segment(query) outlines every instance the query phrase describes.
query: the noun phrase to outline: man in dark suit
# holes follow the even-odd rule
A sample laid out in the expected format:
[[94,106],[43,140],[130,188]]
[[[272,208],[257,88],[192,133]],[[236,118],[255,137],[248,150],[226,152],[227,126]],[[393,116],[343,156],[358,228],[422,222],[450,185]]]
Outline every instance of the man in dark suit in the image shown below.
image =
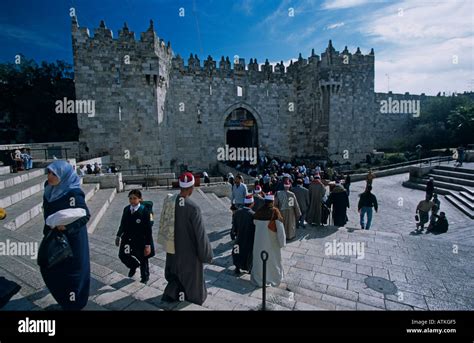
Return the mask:
[[307,189],[303,187],[303,180],[301,179],[297,179],[296,181],[297,185],[290,190],[296,195],[296,196],[299,207],[302,214],[301,215],[298,222],[298,226],[301,227],[305,227],[305,222],[306,214],[310,204],[309,193],[308,189]]

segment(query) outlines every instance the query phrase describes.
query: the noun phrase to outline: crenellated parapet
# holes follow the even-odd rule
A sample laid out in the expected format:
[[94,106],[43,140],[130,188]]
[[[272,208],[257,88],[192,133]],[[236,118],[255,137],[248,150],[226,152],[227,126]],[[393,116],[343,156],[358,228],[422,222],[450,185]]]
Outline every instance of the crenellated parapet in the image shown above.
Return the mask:
[[149,27],[145,32],[140,33],[140,40],[137,41],[134,32],[129,30],[127,23],[125,23],[122,29],[118,33],[118,37],[114,38],[112,30],[108,28],[102,19],[98,28],[94,29],[94,34],[92,37],[88,28],[84,27],[79,27],[77,16],[72,17],[72,26],[73,46],[77,48],[81,47],[86,49],[101,48],[123,50],[128,50],[132,49],[146,52],[153,53],[171,58],[172,54],[171,44],[158,37],[155,31],[153,22],[151,19]]
[[[237,58],[231,62],[231,58],[222,56],[218,63],[209,55],[202,66],[197,55],[191,54],[187,61],[187,65],[180,55],[175,56],[172,60],[172,70],[179,71],[179,75],[203,76],[231,78],[247,77],[251,80],[256,81],[278,81],[291,82],[308,73],[320,73],[324,79],[325,71],[333,69],[335,74],[346,71],[350,72],[351,68],[364,68],[373,69],[374,65],[374,53],[373,48],[368,55],[363,55],[359,47],[354,53],[348,52],[347,45],[342,52],[336,51],[332,45],[332,41],[329,41],[329,45],[321,55],[316,55],[313,48],[310,55],[307,59],[300,53],[297,59],[292,59],[287,67],[282,60],[275,64],[266,59],[264,63],[258,63],[256,58],[250,58],[248,65],[244,58]],[[320,87],[330,88],[337,93],[341,85],[341,80],[331,80],[327,79],[322,81]]]

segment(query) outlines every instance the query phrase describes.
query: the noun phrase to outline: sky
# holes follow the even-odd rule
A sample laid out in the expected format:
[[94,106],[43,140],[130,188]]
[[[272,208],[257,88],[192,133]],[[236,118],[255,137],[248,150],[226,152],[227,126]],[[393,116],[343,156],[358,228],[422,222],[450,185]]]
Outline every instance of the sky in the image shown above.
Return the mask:
[[283,60],[286,65],[301,53],[305,57],[310,56],[312,48],[319,55],[324,52],[331,38],[335,50],[342,51],[346,45],[353,54],[359,46],[364,55],[375,48],[375,91],[435,95],[439,92],[454,92],[473,91],[474,84],[474,0],[232,0],[48,0],[40,1],[29,0],[2,1],[0,5],[0,62],[14,62],[16,55],[20,53],[39,62],[61,60],[72,63],[71,22],[70,9],[74,8],[80,26],[88,27],[92,35],[102,19],[116,38],[125,21],[138,38],[148,28],[150,19],[154,21],[155,31],[160,38],[170,42],[175,54],[179,54],[187,61],[190,53],[197,54],[202,62],[209,54],[218,61],[223,54],[233,60],[236,55],[248,61],[254,57],[262,64],[267,58],[272,64]]

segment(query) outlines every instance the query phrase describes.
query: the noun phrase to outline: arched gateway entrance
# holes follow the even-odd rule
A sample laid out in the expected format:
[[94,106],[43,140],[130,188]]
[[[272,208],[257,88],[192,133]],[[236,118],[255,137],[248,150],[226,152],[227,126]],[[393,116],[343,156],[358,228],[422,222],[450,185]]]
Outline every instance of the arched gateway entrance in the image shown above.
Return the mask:
[[247,108],[239,107],[232,110],[232,111],[226,118],[224,124],[226,144],[230,147],[239,148],[258,148],[258,133],[257,120]]

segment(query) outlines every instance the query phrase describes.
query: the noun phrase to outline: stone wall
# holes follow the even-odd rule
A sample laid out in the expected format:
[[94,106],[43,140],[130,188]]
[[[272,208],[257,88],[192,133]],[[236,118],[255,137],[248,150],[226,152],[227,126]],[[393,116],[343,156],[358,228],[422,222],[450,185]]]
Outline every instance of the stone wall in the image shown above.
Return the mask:
[[[422,116],[430,100],[435,97],[423,95],[416,95],[407,93],[403,94],[389,93],[375,93],[374,120],[374,126],[372,130],[372,135],[374,138],[374,147],[377,149],[392,149],[395,142],[404,139],[406,133],[413,124]],[[416,113],[413,109],[420,110]],[[383,107],[387,104],[387,108]]]
[[161,131],[164,115],[164,105],[169,84],[168,74],[172,54],[171,48],[156,36],[152,21],[148,30],[142,34],[139,41],[135,41],[135,34],[129,31],[126,25],[120,30],[118,39],[113,39],[111,30],[107,29],[103,21],[91,37],[87,28],[79,28],[77,20],[73,18],[72,27],[76,98],[80,100],[95,100],[95,115],[91,117],[85,114],[77,114],[80,131],[80,141],[90,154],[106,151],[111,155],[111,162],[116,163],[125,169],[139,165],[148,164],[162,167],[164,161],[168,159],[161,135]]
[[[202,62],[197,55],[191,55],[185,62],[181,56],[174,56],[171,47],[155,34],[153,22],[136,42],[134,33],[125,25],[116,39],[102,21],[92,38],[87,28],[79,27],[76,18],[72,18],[72,29],[76,92],[77,99],[96,100],[95,117],[78,114],[81,150],[94,154],[106,151],[111,157],[111,161],[127,169],[148,164],[154,167],[169,167],[176,172],[182,164],[196,171],[211,169],[217,163],[217,150],[227,145],[225,121],[236,110],[247,110],[254,119],[258,134],[258,151],[266,155],[289,159],[296,157],[329,158],[333,160],[359,162],[375,148],[383,148],[399,137],[408,119],[402,115],[381,115],[379,102],[386,95],[374,92],[374,51],[364,56],[359,49],[352,54],[346,48],[341,52],[335,50],[331,41],[320,57],[313,52],[307,59],[301,56],[286,68],[282,62],[273,66],[267,61],[261,65],[253,57],[247,65],[243,57],[231,63],[229,57],[216,61],[210,56]],[[244,125],[235,129],[247,130]],[[239,97],[238,88],[243,91]]]

